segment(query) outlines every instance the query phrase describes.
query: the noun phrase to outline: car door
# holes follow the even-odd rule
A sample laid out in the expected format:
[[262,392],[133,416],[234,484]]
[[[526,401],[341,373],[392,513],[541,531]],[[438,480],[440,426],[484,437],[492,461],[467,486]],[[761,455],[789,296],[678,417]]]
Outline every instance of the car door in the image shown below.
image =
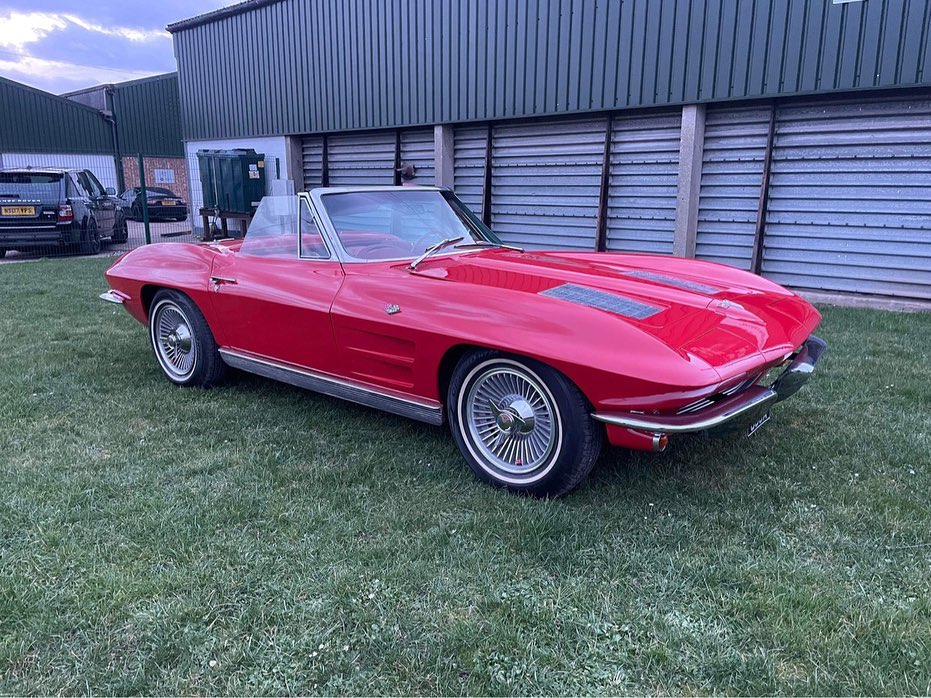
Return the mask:
[[328,373],[335,372],[338,358],[330,316],[330,309],[344,278],[341,264],[331,252],[321,234],[308,200],[292,196],[264,198],[238,251],[218,255],[213,266],[211,278],[218,339],[225,350],[272,362]]
[[112,235],[115,222],[115,211],[116,207],[115,200],[108,196],[102,185],[89,170],[78,171],[78,179],[87,193],[91,207],[94,211],[100,237],[108,237]]

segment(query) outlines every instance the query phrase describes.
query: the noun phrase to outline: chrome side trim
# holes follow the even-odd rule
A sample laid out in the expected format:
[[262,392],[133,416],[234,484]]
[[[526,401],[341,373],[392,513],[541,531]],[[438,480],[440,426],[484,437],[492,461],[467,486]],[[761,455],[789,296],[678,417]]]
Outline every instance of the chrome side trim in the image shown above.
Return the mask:
[[99,298],[105,301],[112,303],[119,304],[123,304],[125,300],[129,299],[113,290],[108,290],[108,291],[99,295]]
[[691,414],[654,416],[634,413],[592,414],[593,419],[609,424],[637,430],[658,433],[681,433],[702,431],[715,428],[745,415],[761,411],[778,400],[776,392],[770,389],[757,386],[741,393],[737,398],[720,402],[717,406],[697,416]]
[[229,366],[316,392],[438,426],[443,423],[443,409],[441,403],[396,395],[374,388],[326,374],[300,368],[226,349],[220,349],[220,353],[225,363]]

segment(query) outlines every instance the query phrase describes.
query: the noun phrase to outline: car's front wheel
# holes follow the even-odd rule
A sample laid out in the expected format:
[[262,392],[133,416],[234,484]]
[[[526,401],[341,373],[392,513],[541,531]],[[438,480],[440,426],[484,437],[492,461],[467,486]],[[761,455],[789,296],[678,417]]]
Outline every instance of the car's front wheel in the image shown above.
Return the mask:
[[149,333],[151,345],[159,366],[170,381],[179,385],[209,388],[221,381],[226,369],[218,350],[218,346],[204,317],[194,302],[187,296],[177,291],[161,290],[154,296],[149,313]]
[[559,496],[576,488],[590,472],[599,454],[603,438],[601,429],[593,422],[587,401],[575,385],[559,372],[535,360],[485,350],[474,352],[463,358],[454,371],[448,392],[447,411],[452,432],[461,452],[477,476],[486,482],[516,492],[539,496]]

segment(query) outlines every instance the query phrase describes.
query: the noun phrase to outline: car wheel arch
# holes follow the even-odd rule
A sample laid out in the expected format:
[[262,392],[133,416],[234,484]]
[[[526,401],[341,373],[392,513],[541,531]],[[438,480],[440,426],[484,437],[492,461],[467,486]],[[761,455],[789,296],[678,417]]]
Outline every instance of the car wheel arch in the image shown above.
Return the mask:
[[448,348],[440,360],[438,371],[438,387],[440,399],[445,403],[453,374],[457,365],[469,354],[482,351],[495,351],[505,358],[535,362],[543,365],[561,375],[578,390],[592,409],[592,402],[580,385],[559,368],[544,360],[516,352],[490,346],[463,343],[454,345]]

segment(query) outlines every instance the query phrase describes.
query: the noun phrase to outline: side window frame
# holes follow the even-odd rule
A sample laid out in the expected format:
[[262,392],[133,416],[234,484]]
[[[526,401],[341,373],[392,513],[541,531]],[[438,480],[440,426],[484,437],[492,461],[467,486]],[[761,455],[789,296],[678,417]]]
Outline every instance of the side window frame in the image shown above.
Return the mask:
[[[315,209],[311,204],[310,197],[298,196],[298,258],[302,260],[323,261],[332,260],[334,256],[328,240]],[[309,214],[309,218],[313,222],[317,236],[321,239],[327,252],[326,256],[312,255],[305,254],[304,249],[304,214],[305,210]]]

